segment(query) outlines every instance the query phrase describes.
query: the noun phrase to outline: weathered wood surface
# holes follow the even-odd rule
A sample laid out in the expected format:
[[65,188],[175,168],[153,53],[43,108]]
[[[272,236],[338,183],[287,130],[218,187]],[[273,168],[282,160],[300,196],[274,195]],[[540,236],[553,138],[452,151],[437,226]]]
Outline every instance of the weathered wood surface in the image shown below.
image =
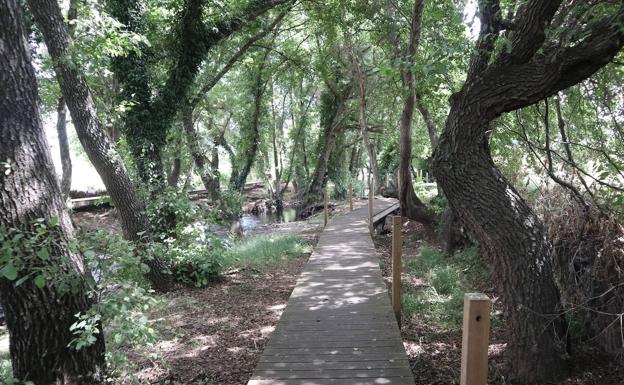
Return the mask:
[[[331,220],[320,237],[316,248],[301,275],[269,343],[263,353],[248,385],[374,385],[378,384],[401,385],[413,385],[414,381],[391,305],[387,290],[382,278],[378,259],[368,230],[367,211],[365,207]],[[375,199],[375,213],[384,211],[394,204],[396,200],[384,199]]]
[[375,211],[375,214],[373,216],[373,223],[376,224],[384,220],[389,215],[390,215],[396,211],[398,211],[400,207],[399,202],[393,199],[385,199],[388,203],[384,208],[379,210],[380,211]]

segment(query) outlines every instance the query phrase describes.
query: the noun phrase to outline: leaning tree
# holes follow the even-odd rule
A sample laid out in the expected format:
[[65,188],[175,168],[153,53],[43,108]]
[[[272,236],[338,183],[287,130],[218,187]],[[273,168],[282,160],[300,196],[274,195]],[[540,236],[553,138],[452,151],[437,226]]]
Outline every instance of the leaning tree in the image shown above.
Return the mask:
[[[124,163],[98,117],[90,89],[71,53],[73,43],[59,6],[56,0],[28,0],[28,4],[37,27],[42,34],[53,64],[63,97],[70,112],[77,135],[87,155],[100,176],[113,203],[118,210],[125,239],[132,241],[138,241],[149,235],[150,229],[144,206],[126,170]],[[164,262],[154,255],[143,259],[150,268],[148,276],[154,288],[160,291],[168,291],[172,285],[172,278]]]
[[5,310],[10,339],[10,351],[14,376],[19,380],[39,385],[58,384],[90,384],[99,382],[104,364],[104,337],[100,326],[96,323],[96,333],[91,344],[78,349],[71,343],[76,337],[69,328],[77,321],[77,315],[86,313],[93,305],[94,297],[90,295],[87,281],[90,277],[82,257],[73,246],[75,242],[72,223],[57,181],[39,113],[37,86],[19,3],[14,0],[1,0],[0,5],[0,120],[0,158],[4,165],[0,178],[0,299]]
[[504,113],[533,104],[586,79],[611,61],[624,44],[624,2],[594,1],[526,0],[503,17],[498,0],[480,1],[481,30],[464,85],[451,99],[451,108],[433,158],[433,171],[451,206],[489,259],[509,323],[511,376],[520,383],[535,383],[560,373],[563,367],[561,349],[564,344],[564,332],[561,320],[559,294],[553,278],[550,244],[544,226],[517,191],[504,177],[492,160],[489,145],[489,139],[492,122]]

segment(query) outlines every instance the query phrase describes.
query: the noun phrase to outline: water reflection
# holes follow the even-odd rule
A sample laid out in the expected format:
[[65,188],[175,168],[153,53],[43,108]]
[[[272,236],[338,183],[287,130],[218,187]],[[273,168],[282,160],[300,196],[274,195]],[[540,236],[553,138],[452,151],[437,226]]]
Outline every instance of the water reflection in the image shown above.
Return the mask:
[[296,210],[293,208],[287,208],[283,209],[281,215],[275,212],[267,212],[259,214],[245,214],[241,217],[240,222],[241,227],[243,231],[246,231],[257,228],[259,226],[274,223],[287,223],[292,222],[296,220]]

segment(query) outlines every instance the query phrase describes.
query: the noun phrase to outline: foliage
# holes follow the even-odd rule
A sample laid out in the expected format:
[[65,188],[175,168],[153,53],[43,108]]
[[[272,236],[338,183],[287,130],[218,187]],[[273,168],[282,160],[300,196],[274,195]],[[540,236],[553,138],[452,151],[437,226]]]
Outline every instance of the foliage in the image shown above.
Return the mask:
[[204,286],[220,278],[226,259],[226,246],[225,241],[211,231],[210,225],[201,222],[197,222],[180,229],[176,237],[168,239],[162,251],[164,260],[168,261],[171,269],[177,281],[181,283],[198,287]]
[[147,252],[122,239],[120,236],[104,231],[81,234],[80,241],[86,263],[94,278],[93,294],[97,299],[96,305],[86,314],[80,314],[77,322],[71,327],[76,338],[72,343],[77,350],[93,339],[93,334],[97,332],[96,323],[101,322],[105,330],[109,376],[114,377],[125,373],[128,364],[124,349],[157,342],[157,334],[154,327],[156,321],[148,317],[149,311],[159,305],[143,276],[149,269],[141,260],[141,253]]
[[427,246],[421,246],[419,250],[419,255],[408,262],[408,267],[413,273],[427,282],[428,286],[419,290],[408,289],[402,299],[402,310],[408,317],[416,316],[423,318],[429,323],[445,329],[456,329],[461,325],[463,310],[463,298],[465,292],[482,291],[491,284],[487,267],[479,253],[475,245],[458,252],[451,257],[447,257],[437,250]]
[[9,228],[5,226],[0,226],[0,275],[10,281],[14,281],[14,285],[18,286],[31,281],[39,288],[49,285],[60,292],[67,292],[79,290],[82,286],[82,278],[76,274],[72,274],[70,266],[73,262],[70,256],[66,256],[52,264],[49,257],[61,243],[67,246],[71,252],[78,253],[78,245],[74,242],[67,241],[62,235],[57,218],[53,218],[49,221],[41,218],[35,220],[28,229]]
[[232,266],[245,266],[257,268],[264,268],[282,263],[294,257],[310,252],[310,245],[299,236],[287,235],[259,235],[246,238],[239,242],[235,243],[229,251],[229,257],[228,264]]

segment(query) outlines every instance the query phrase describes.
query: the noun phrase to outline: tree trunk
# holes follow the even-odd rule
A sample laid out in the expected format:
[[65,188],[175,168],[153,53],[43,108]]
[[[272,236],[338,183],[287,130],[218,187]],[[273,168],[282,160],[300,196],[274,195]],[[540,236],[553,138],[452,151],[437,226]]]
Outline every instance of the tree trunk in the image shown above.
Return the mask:
[[55,217],[59,222],[48,227],[48,239],[53,238],[54,242],[49,245],[47,259],[36,257],[13,237],[15,244],[12,255],[0,256],[1,266],[13,265],[18,270],[15,280],[34,272],[43,272],[50,278],[52,268],[58,268],[54,279],[71,279],[74,284],[72,292],[63,291],[51,281],[36,285],[34,278],[28,278],[18,286],[4,274],[0,280],[0,294],[10,336],[9,345],[14,376],[21,381],[30,381],[36,385],[60,384],[65,385],[92,384],[100,383],[104,366],[104,338],[101,326],[94,343],[79,350],[68,346],[74,337],[69,327],[76,321],[76,314],[87,312],[93,304],[85,278],[89,275],[81,255],[75,253],[68,245],[74,240],[73,227],[57,182],[39,113],[37,87],[19,4],[14,0],[1,0],[0,6],[0,80],[3,85],[0,89],[0,159],[10,167],[0,174],[0,223],[3,237],[9,229],[15,229],[23,234],[26,239],[33,237],[37,226],[34,222],[42,217],[48,224]]
[[[79,71],[78,66],[71,61],[70,47],[71,41],[57,2],[52,0],[29,0],[28,4],[37,25],[43,36],[54,65],[57,78],[64,98],[69,109],[81,144],[101,178],[120,216],[120,220],[125,238],[131,241],[138,241],[149,233],[149,224],[145,210],[127,173],[123,162],[109,138],[104,131],[98,118],[89,87]],[[172,284],[172,279],[164,263],[154,255],[143,261],[151,268],[148,277],[157,290],[168,291]]]
[[62,176],[60,184],[62,195],[65,199],[69,199],[70,189],[71,191],[72,171],[72,166],[68,139],[66,127],[66,109],[63,97],[60,97],[58,101],[57,112],[57,125],[56,125],[59,144],[61,164],[62,166]]
[[398,189],[402,215],[406,217],[417,221],[432,229],[437,222],[435,216],[417,196],[412,185],[412,176],[410,172],[411,160],[411,122],[413,114],[414,104],[413,86],[406,97],[401,117],[400,128],[400,152],[399,175],[399,187]]
[[321,96],[322,109],[328,112],[321,117],[321,123],[322,131],[319,139],[320,145],[316,165],[309,184],[304,196],[304,206],[308,206],[320,202],[322,194],[322,190],[326,183],[326,175],[328,168],[329,159],[334,148],[339,131],[342,129],[344,116],[347,108],[346,102],[351,94],[352,85],[348,84],[343,90],[338,91],[340,94],[335,94],[331,91],[325,91]]
[[218,176],[213,175],[209,167],[208,168],[209,161],[201,149],[198,134],[194,126],[192,111],[190,108],[185,108],[182,112],[183,126],[186,134],[187,142],[191,155],[196,166],[196,170],[200,177],[205,188],[208,192],[210,199],[214,202],[220,202],[221,198],[219,189]]
[[[567,19],[553,21],[561,1],[528,0],[520,6],[509,24],[518,27],[506,32],[509,48],[499,51],[495,50],[497,37],[503,26],[497,1],[480,2],[481,31],[464,86],[451,99],[451,106],[445,127],[433,156],[433,171],[451,206],[471,234],[478,242],[489,261],[508,321],[511,379],[523,384],[541,383],[561,373],[563,364],[560,354],[565,344],[564,329],[560,319],[559,294],[553,278],[551,248],[545,228],[526,203],[500,172],[492,160],[488,142],[491,122],[502,114],[533,104],[585,79],[611,61],[624,44],[624,32],[621,28],[624,18],[624,6],[613,4],[610,10],[600,9],[605,18],[593,20],[582,30],[583,40],[571,42],[567,38],[581,23],[574,18],[572,26],[565,24]],[[546,27],[556,35],[547,38]],[[566,31],[564,36],[557,36],[557,31]]]
[[171,169],[167,178],[167,182],[169,187],[176,189],[177,189],[180,177],[181,171],[181,159],[177,156],[173,161]]
[[474,111],[471,107],[475,100],[454,103],[443,136],[434,157],[434,172],[452,208],[479,244],[490,262],[498,293],[503,298],[510,336],[511,363],[516,377],[530,383],[550,376],[561,368],[561,360],[557,348],[557,340],[563,335],[559,318],[559,295],[553,279],[549,244],[544,227],[513,187],[509,185],[492,161],[483,135],[477,144],[474,139],[479,137],[478,132],[484,132],[469,115]]
[[410,172],[411,164],[411,128],[416,96],[412,67],[420,40],[424,0],[415,0],[411,20],[410,33],[404,59],[401,51],[400,40],[394,29],[390,31],[390,40],[395,46],[395,53],[396,59],[402,62],[401,75],[402,83],[406,92],[399,125],[400,133],[400,143],[399,180],[398,193],[402,215],[422,223],[432,230],[436,223],[437,219],[434,215],[417,196],[412,185],[412,176]]
[[232,166],[232,172],[230,180],[230,184],[232,188],[240,192],[245,185],[247,178],[256,159],[260,140],[260,134],[259,129],[262,110],[262,99],[266,85],[263,81],[263,71],[269,51],[270,50],[266,50],[255,71],[255,77],[252,85],[253,103],[250,121],[242,123],[241,130],[241,141],[243,146],[239,148],[236,154],[236,160]]
[[359,88],[359,122],[361,134],[364,146],[368,153],[370,169],[371,169],[374,183],[374,193],[375,195],[379,194],[381,188],[383,188],[376,155],[373,145],[370,140],[368,130],[366,114],[366,75],[363,71],[359,58],[354,52],[353,47],[349,47],[350,56],[354,68],[355,76],[357,80]]

